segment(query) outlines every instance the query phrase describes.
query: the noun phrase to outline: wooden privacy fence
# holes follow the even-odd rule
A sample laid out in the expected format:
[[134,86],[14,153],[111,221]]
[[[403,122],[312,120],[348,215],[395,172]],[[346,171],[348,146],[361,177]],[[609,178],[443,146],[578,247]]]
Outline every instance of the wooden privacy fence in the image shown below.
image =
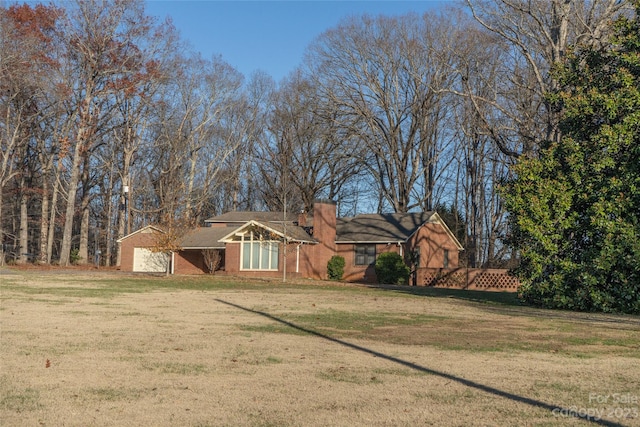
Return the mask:
[[520,284],[516,277],[509,275],[508,270],[502,269],[481,269],[463,268],[451,269],[419,268],[416,272],[416,285],[423,286],[458,289],[506,292],[517,292]]

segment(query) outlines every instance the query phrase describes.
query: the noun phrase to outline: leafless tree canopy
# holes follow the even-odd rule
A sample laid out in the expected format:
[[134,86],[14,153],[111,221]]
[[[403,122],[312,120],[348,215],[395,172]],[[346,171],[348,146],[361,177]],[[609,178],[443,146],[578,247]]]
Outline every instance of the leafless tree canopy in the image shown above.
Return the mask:
[[467,0],[459,9],[448,7],[421,15],[351,17],[324,32],[309,46],[303,63],[280,83],[263,73],[245,77],[219,57],[203,58],[185,45],[170,23],[147,16],[141,0],[83,1],[52,5],[14,5],[0,9],[0,232],[0,262],[83,263],[119,264],[117,239],[146,225],[155,223],[171,231],[181,224],[201,224],[205,218],[231,210],[309,210],[317,197],[337,200],[339,214],[439,210],[465,243],[469,265],[500,265],[510,258],[502,242],[507,221],[495,187],[510,174],[510,166],[519,155],[536,156],[540,141],[559,138],[558,115],[547,102],[547,94],[558,87],[550,71],[577,44],[604,45],[616,15],[632,12],[627,2],[616,0]]
[[449,71],[449,49],[446,30],[448,23],[440,16],[407,15],[402,17],[368,17],[354,18],[323,34],[310,49],[311,71],[321,94],[332,107],[336,126],[344,134],[351,136],[351,141],[364,149],[355,151],[378,191],[380,199],[379,210],[386,209],[402,212],[417,208],[432,209],[437,176],[443,162],[442,155],[451,141],[448,129],[452,101],[446,89],[455,77]]
[[572,45],[602,46],[611,31],[613,20],[619,15],[631,12],[630,3],[618,0],[466,0],[469,10],[480,25],[504,44],[503,50],[507,54],[498,64],[503,66],[501,83],[493,93],[486,96],[470,93],[480,114],[488,106],[501,112],[499,119],[495,120],[490,116],[485,115],[485,132],[491,136],[502,152],[510,156],[535,155],[541,140],[559,140],[558,115],[548,104],[545,97],[549,92],[557,88],[557,83],[550,72],[553,66],[564,61]]

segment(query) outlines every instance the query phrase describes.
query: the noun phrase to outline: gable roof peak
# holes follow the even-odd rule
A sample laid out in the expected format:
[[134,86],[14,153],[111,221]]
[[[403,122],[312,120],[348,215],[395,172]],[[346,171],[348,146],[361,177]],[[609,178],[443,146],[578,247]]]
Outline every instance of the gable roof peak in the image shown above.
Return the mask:
[[286,217],[283,212],[248,211],[230,211],[223,214],[206,219],[204,223],[244,223],[253,220],[269,222],[281,222],[286,221],[288,222],[297,221],[298,215],[294,213],[287,212]]
[[141,233],[149,233],[154,232],[161,233],[165,233],[165,231],[158,226],[154,225],[147,225],[143,227],[120,238],[116,240],[117,243],[121,243],[124,240]]
[[257,227],[265,230],[273,235],[281,238],[286,236],[286,240],[289,242],[312,243],[316,243],[315,239],[309,235],[303,227],[290,224],[288,225],[283,222],[264,222],[255,220],[251,220],[236,228],[230,227],[226,228],[232,230],[220,239],[220,242],[227,243],[234,241],[234,238],[238,236],[238,234],[244,234],[252,227]]

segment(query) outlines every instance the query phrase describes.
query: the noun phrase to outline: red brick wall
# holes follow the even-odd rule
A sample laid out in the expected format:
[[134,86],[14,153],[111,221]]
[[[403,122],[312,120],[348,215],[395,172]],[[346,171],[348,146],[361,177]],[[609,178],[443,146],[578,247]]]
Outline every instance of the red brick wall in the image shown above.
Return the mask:
[[[298,271],[300,276],[315,279],[321,279],[326,276],[326,263],[324,269],[319,261],[316,261],[316,252],[319,246],[316,244],[304,244],[299,247],[299,252]],[[290,256],[295,260],[296,252],[290,252]],[[295,265],[288,271],[295,271],[296,266]]]
[[206,269],[203,256],[201,250],[184,250],[174,253],[173,257],[174,263],[173,270],[175,274],[204,274]]
[[[444,251],[448,250],[449,268],[457,268],[459,260],[459,253],[458,248],[452,240],[442,225],[435,223],[427,223],[418,230],[401,249],[397,244],[376,244],[376,255],[385,252],[394,252],[399,253],[406,257],[409,251],[420,248],[420,267],[440,268],[444,267]],[[374,266],[356,266],[355,261],[355,244],[337,244],[337,254],[345,257],[345,269],[344,280],[350,281],[377,282]]]
[[[158,232],[152,229],[147,229],[124,239],[121,243],[122,256],[120,269],[124,271],[133,271],[133,266],[134,248],[151,248],[156,245]],[[178,252],[173,255],[173,259],[174,263],[173,270],[175,274],[201,274],[205,273],[204,259],[200,250],[187,250]]]
[[336,254],[336,203],[331,201],[315,201],[313,211],[313,236],[319,243],[309,250],[310,262],[308,267],[311,269],[309,277],[323,279],[327,279],[327,264],[331,257]]
[[[355,260],[355,244],[337,244],[337,254],[345,258],[345,270],[343,279],[347,281],[372,283],[378,281],[375,272],[375,268],[373,265],[365,266],[356,265]],[[386,252],[392,252],[401,253],[401,248],[396,244],[376,244],[376,257],[380,254]],[[402,252],[404,252],[404,248],[402,248]]]
[[120,270],[127,271],[133,271],[133,265],[134,249],[135,247],[150,248],[156,245],[156,241],[158,232],[152,229],[147,229],[131,236],[121,241],[121,261]]
[[[298,276],[317,279],[327,279],[327,264],[331,257],[336,254],[336,246],[335,242],[336,234],[336,206],[335,202],[327,201],[315,201],[313,211],[313,238],[319,243],[315,244],[306,244],[300,245],[297,243],[289,245],[287,256],[287,272],[296,272],[297,267]],[[306,213],[299,216],[299,225],[306,225]]]
[[225,271],[228,273],[238,273],[240,268],[240,243],[227,243],[225,251],[225,260],[226,258],[225,267]]
[[437,223],[426,223],[409,239],[407,250],[411,251],[419,247],[420,251],[420,263],[419,267],[440,268],[444,268],[444,254],[446,249],[448,251],[449,261],[449,268],[457,268],[459,264],[459,250],[442,225]]

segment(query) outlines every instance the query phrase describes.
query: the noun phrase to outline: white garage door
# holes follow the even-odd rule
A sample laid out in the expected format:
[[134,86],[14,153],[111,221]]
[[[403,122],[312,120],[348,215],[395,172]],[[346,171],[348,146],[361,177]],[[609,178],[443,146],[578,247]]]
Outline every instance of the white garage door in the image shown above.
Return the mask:
[[133,272],[166,272],[168,262],[169,258],[167,254],[159,252],[153,252],[146,248],[134,248]]

